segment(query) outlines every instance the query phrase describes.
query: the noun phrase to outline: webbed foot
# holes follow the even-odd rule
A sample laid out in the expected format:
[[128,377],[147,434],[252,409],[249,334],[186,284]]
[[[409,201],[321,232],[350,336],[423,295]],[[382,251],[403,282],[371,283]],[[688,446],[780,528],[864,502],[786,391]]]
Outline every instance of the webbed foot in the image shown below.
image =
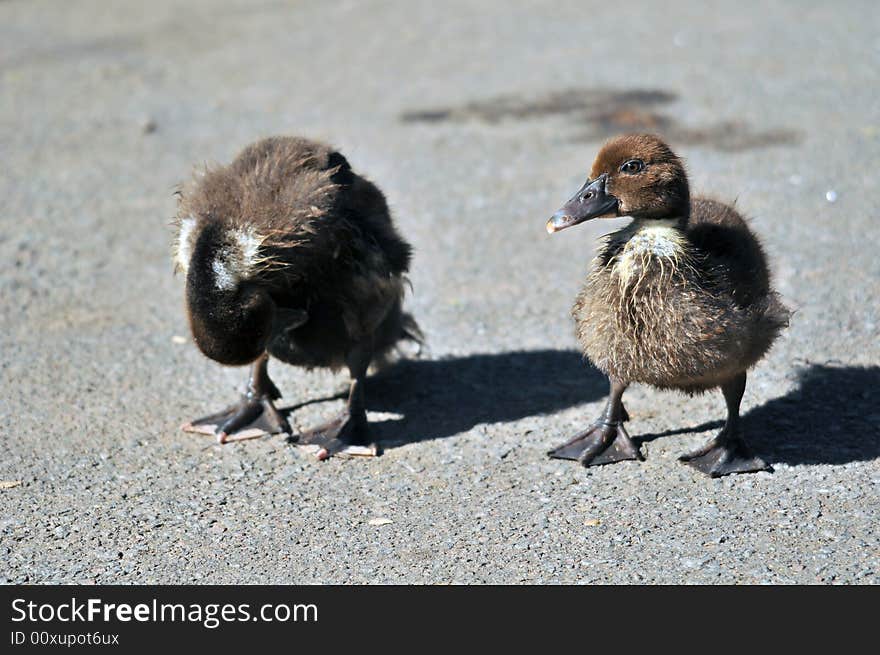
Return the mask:
[[300,446],[304,446],[313,451],[318,460],[325,460],[335,455],[362,456],[376,456],[378,452],[378,446],[372,438],[365,417],[354,416],[346,410],[336,418],[326,423],[302,432],[296,437],[292,437],[291,441]]
[[702,447],[678,458],[682,461],[713,478],[721,477],[730,474],[766,471],[772,472],[773,468],[754,454],[739,434],[729,434],[726,430],[722,430],[719,434]]
[[243,396],[241,401],[220,412],[197,419],[181,427],[184,431],[215,435],[218,443],[222,444],[231,441],[250,439],[269,434],[285,433],[291,434],[289,423],[274,405],[272,392],[257,396],[249,393]]
[[547,453],[552,458],[576,460],[586,467],[630,460],[644,461],[640,452],[638,447],[628,434],[621,421],[615,422],[600,421],[562,445]]

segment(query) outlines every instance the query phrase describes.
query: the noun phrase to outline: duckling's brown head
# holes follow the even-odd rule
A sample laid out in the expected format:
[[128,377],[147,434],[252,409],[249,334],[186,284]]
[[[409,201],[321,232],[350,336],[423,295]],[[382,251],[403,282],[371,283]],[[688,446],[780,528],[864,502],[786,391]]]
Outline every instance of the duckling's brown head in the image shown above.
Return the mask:
[[687,177],[682,162],[658,136],[643,134],[632,134],[616,137],[605,144],[595,159],[589,178],[583,186],[547,223],[547,232],[552,233],[592,219],[628,216],[638,219],[664,219],[687,217],[689,210],[689,193]]

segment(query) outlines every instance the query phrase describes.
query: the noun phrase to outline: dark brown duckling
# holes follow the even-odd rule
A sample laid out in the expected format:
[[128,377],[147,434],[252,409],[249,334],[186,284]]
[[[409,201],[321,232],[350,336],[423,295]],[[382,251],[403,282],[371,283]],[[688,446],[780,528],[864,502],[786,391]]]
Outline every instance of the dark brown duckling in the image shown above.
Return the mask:
[[369,364],[390,353],[402,339],[419,340],[421,335],[413,318],[401,310],[412,247],[396,231],[383,195],[375,185],[352,170],[344,156],[328,146],[301,138],[278,137],[262,140],[245,148],[230,165],[210,170],[180,191],[175,263],[186,275],[186,306],[194,341],[206,356],[224,365],[252,365],[247,394],[233,407],[183,427],[197,430],[212,425],[221,444],[234,434],[250,430],[291,433],[289,423],[273,404],[281,395],[266,373],[269,356],[295,366],[340,368],[347,365],[352,379],[347,406],[340,418],[300,435],[298,443],[315,444],[321,460],[352,445],[371,445],[365,409],[363,383]]
[[766,258],[757,238],[734,208],[709,199],[691,199],[686,172],[680,160],[661,139],[652,135],[627,135],[610,140],[598,154],[587,182],[546,224],[550,233],[596,218],[627,216],[634,218],[630,225],[605,237],[585,285],[573,308],[577,335],[587,357],[610,378],[610,396],[604,412],[592,426],[549,453],[554,458],[576,459],[586,466],[643,458],[622,424],[628,418],[621,399],[628,385],[637,381],[663,389],[677,389],[692,394],[720,387],[727,405],[727,419],[722,431],[702,448],[680,459],[713,477],[734,473],[773,470],[750,452],[743,438],[739,412],[748,370],[762,358],[789,320],[789,313],[771,287]]

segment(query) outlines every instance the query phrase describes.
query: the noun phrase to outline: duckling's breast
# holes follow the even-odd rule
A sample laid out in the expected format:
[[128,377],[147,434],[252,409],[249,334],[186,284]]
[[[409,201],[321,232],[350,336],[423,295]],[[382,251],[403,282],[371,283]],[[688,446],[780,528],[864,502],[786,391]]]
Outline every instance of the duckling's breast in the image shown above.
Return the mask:
[[593,263],[593,269],[573,308],[578,338],[586,354],[595,365],[611,377],[622,381],[641,382],[664,388],[672,387],[693,390],[715,386],[719,380],[745,368],[741,364],[748,354],[753,321],[746,311],[721,294],[714,293],[702,284],[698,261],[684,234],[675,228],[660,226],[612,235],[606,247]]

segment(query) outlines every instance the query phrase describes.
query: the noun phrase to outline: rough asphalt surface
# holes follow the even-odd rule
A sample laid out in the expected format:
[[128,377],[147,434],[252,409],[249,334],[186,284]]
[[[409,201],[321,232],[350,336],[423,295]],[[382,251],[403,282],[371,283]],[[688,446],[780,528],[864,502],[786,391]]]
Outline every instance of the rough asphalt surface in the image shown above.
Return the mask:
[[[880,389],[880,186],[880,41],[875,3],[633,3],[531,2],[527,3],[37,2],[0,2],[0,262],[0,380],[0,578],[12,582],[417,583],[620,582],[753,583],[877,583]],[[177,430],[182,422],[230,403],[244,386],[246,370],[221,368],[200,355],[190,341],[182,305],[182,278],[173,276],[169,256],[175,186],[203,162],[225,162],[257,137],[286,133],[330,140],[385,190],[403,232],[416,248],[409,305],[429,337],[430,353],[382,372],[367,387],[371,415],[386,445],[381,458],[317,462],[277,437],[224,446]],[[543,455],[595,417],[607,392],[604,379],[581,362],[568,313],[599,236],[622,221],[597,222],[549,237],[542,227],[552,211],[579,186],[602,140],[618,132],[647,129],[663,133],[688,161],[694,191],[737,202],[767,244],[778,289],[796,312],[789,332],[751,375],[744,402],[748,439],[777,471],[710,481],[675,459],[711,436],[724,416],[720,393],[693,398],[636,386],[627,393],[631,433],[642,437],[647,461],[589,469]],[[269,368],[284,394],[298,428],[333,414],[346,376],[274,365]]]

